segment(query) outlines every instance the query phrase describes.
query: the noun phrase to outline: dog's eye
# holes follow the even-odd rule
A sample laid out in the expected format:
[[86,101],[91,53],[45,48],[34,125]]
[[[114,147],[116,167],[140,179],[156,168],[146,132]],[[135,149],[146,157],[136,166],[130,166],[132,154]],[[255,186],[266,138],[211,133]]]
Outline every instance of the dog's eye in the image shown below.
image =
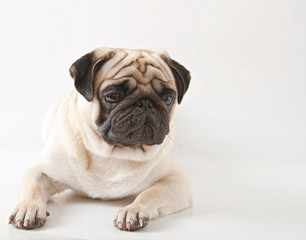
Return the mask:
[[164,100],[166,104],[167,105],[171,105],[173,103],[174,99],[173,97],[169,96],[167,96]]
[[118,93],[111,93],[109,94],[105,97],[105,101],[109,103],[118,103],[121,99],[121,95]]

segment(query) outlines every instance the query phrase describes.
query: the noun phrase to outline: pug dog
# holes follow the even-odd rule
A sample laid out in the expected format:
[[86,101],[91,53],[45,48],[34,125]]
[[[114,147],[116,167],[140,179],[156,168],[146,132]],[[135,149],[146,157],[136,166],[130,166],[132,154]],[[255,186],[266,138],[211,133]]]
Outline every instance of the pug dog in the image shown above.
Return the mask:
[[20,202],[9,218],[9,223],[20,229],[31,229],[40,227],[44,224],[49,213],[47,209],[47,202],[51,195],[70,189],[78,193],[92,198],[105,200],[124,198],[130,196],[137,196],[131,204],[118,211],[113,223],[115,227],[121,230],[132,231],[145,227],[150,220],[188,208],[192,205],[192,197],[189,184],[185,176],[172,157],[171,149],[175,132],[173,116],[176,104],[181,102],[189,86],[190,80],[190,73],[186,68],[171,58],[165,51],[137,50],[106,48],[99,48],[85,55],[73,63],[70,69],[70,74],[74,81],[75,87],[66,98],[54,105],[48,112],[43,124],[43,137],[45,141],[45,146],[34,165],[26,171],[22,179],[20,187]]

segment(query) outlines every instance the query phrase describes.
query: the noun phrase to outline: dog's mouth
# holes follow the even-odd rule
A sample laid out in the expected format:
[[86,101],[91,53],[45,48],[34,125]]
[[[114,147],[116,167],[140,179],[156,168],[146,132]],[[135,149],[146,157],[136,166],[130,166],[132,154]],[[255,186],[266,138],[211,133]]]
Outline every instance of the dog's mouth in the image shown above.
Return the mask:
[[153,127],[146,123],[145,124],[134,131],[133,131],[126,136],[125,140],[125,145],[135,146],[136,145],[142,143],[140,144],[151,145],[160,144],[162,143],[164,139],[166,134],[155,134],[154,129]]
[[106,136],[103,136],[104,140],[109,143],[115,145],[121,145],[129,147],[134,147],[141,144],[149,145],[161,144],[163,141],[165,137],[168,132],[167,132],[163,134],[157,134],[155,129],[150,125],[146,123],[127,133],[123,134],[114,134],[114,133],[111,129]]
[[134,131],[133,131],[126,136],[126,140],[128,141],[132,141],[137,138],[140,139],[144,140],[149,139],[154,139],[154,132],[152,128],[152,127],[147,124],[145,124],[141,127],[140,127]]

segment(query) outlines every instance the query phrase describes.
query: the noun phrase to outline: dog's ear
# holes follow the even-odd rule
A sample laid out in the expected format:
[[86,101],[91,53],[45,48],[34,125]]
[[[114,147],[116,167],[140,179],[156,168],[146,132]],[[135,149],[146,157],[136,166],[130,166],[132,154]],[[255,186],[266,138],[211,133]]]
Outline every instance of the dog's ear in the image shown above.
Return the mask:
[[103,64],[113,56],[113,52],[109,52],[104,54],[101,56],[97,56],[96,51],[93,51],[85,55],[73,63],[69,70],[71,76],[74,80],[74,84],[78,92],[83,95],[86,99],[88,101],[92,101],[92,100],[94,96],[94,79],[97,72]]
[[178,104],[180,104],[183,98],[183,97],[188,89],[190,82],[191,78],[190,73],[184,66],[172,59],[165,53],[164,52],[161,56],[162,59],[167,63],[170,68],[175,79],[176,86],[178,93],[178,98],[177,96],[178,102]]

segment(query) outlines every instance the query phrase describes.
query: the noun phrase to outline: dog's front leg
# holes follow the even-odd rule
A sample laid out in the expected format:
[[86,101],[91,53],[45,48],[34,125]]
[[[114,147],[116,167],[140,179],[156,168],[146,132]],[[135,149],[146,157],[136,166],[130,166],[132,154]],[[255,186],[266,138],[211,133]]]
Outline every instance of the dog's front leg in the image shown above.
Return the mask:
[[160,216],[168,215],[175,212],[182,210],[191,206],[192,204],[192,198],[190,189],[189,184],[187,180],[183,174],[178,171],[159,180],[151,187],[144,191],[135,199],[133,203],[122,209],[118,213],[114,221],[114,226],[122,230],[133,231],[146,226],[150,220],[156,218]]
[[46,204],[50,196],[55,193],[59,192],[65,189],[63,185],[56,182],[51,179],[45,174],[43,172],[39,166],[36,166],[26,171],[22,179],[19,192],[20,202],[14,210],[9,218],[9,223],[20,229],[27,229],[36,228],[42,226],[46,222],[46,218],[49,214],[46,207]]

